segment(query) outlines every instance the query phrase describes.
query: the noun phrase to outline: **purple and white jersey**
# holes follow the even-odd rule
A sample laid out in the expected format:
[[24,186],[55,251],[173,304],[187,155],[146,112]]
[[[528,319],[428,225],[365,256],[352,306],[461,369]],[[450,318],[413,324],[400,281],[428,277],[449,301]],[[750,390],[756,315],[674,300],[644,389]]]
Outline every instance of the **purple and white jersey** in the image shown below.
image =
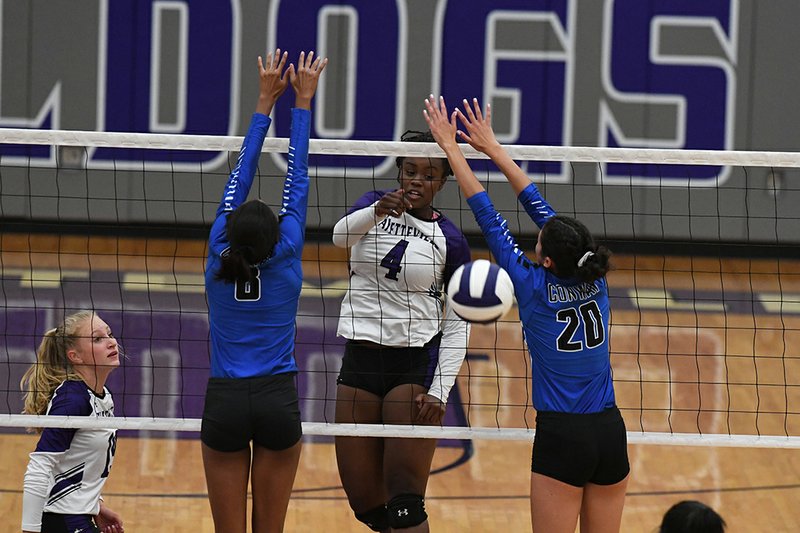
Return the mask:
[[423,220],[406,213],[396,217],[376,217],[374,205],[387,191],[370,191],[360,198],[346,215],[335,225],[333,238],[335,245],[351,247],[349,263],[350,278],[349,287],[342,301],[337,333],[347,339],[368,341],[391,347],[422,347],[442,331],[442,338],[438,350],[435,374],[429,393],[445,402],[463,360],[470,327],[445,306],[445,291],[447,282],[458,267],[470,261],[470,251],[464,235],[456,225],[439,212],[434,220]]
[[[22,530],[40,531],[42,512],[63,514],[83,514],[96,515],[100,508],[100,495],[112,465],[116,446],[116,430],[100,429],[44,428],[35,451],[31,454],[24,481]],[[47,409],[47,415],[102,417],[113,417],[114,404],[111,393],[104,387],[102,395],[97,395],[82,381],[64,381],[54,392]]]

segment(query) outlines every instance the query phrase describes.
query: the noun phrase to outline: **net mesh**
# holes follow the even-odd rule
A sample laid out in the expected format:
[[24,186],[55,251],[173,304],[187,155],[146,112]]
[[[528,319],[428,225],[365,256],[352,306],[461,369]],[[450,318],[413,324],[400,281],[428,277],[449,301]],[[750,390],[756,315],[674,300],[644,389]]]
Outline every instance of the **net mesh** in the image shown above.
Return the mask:
[[[86,427],[95,424],[142,431],[198,431],[209,364],[207,308],[203,280],[207,232],[242,138],[17,130],[0,130],[0,200],[2,281],[0,299],[0,424],[7,427],[52,426]],[[800,165],[800,154],[513,146],[509,150],[559,212],[581,219],[614,253],[615,270],[608,277],[612,307],[611,353],[617,399],[633,442],[741,446],[800,446],[800,270],[796,253],[800,232],[796,170]],[[466,359],[451,395],[443,427],[350,425],[333,423],[336,383],[344,342],[335,335],[340,305],[347,283],[347,252],[330,244],[332,224],[367,190],[393,188],[396,155],[441,157],[432,144],[314,140],[311,144],[311,180],[303,289],[297,320],[296,358],[301,369],[297,381],[306,436],[381,435],[452,438],[531,439],[535,415],[531,404],[530,363],[515,308],[495,324],[474,326]],[[19,378],[33,361],[41,335],[75,309],[94,308],[113,327],[126,352],[122,368],[112,374],[107,385],[114,392],[117,418],[111,421],[23,417]],[[477,153],[465,147],[474,169],[525,250],[533,250],[536,236],[501,175]],[[286,139],[267,139],[252,193],[277,208],[285,167]],[[470,237],[474,258],[489,257],[472,215],[452,182],[434,203]]]

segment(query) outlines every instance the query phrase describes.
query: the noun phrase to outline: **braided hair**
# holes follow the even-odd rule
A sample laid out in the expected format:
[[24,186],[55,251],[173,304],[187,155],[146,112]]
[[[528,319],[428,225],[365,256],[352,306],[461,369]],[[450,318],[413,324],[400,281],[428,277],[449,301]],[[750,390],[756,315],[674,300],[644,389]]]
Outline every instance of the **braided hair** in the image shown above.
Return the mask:
[[[420,131],[408,130],[402,134],[401,139],[402,142],[419,142],[436,143],[435,139],[430,131]],[[443,177],[447,177],[453,175],[453,172],[448,160],[445,158],[438,158],[442,162],[443,170]],[[395,162],[399,172],[402,168],[405,156],[397,156]]]

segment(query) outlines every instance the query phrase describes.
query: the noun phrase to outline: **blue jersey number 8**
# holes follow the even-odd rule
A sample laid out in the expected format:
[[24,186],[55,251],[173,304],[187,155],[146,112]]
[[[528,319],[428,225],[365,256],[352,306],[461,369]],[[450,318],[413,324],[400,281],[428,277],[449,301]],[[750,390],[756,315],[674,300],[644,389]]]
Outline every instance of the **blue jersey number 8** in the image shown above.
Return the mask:
[[252,276],[251,280],[241,280],[237,279],[235,285],[235,299],[238,301],[259,301],[261,289],[260,282],[260,271],[255,267],[251,267]]

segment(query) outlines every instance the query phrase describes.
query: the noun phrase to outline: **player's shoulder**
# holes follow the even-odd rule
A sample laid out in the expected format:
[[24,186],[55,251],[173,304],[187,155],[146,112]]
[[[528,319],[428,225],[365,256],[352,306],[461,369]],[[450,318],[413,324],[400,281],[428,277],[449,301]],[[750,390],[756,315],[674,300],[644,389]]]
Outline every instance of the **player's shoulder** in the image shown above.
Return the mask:
[[83,416],[88,415],[91,411],[91,407],[89,399],[91,392],[87,386],[83,381],[73,380],[66,380],[56,388],[51,399],[48,414],[55,415],[78,415]]
[[367,207],[375,203],[376,202],[391,190],[371,190],[364,193],[357,199],[349,210],[347,214],[349,214]]
[[460,227],[453,222],[447,215],[437,209],[435,211],[438,215],[435,221],[446,235],[466,241],[466,239]]

